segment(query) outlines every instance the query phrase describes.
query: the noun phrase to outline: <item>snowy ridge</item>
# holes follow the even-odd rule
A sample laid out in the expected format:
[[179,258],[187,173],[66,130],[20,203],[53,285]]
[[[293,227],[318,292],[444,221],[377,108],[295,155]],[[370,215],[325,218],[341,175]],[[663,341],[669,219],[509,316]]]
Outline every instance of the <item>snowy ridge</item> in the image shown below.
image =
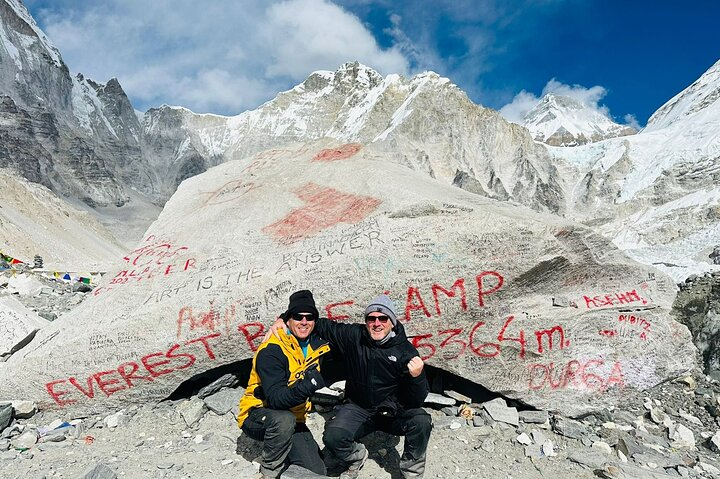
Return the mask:
[[718,61],[705,73],[691,85],[666,103],[651,116],[644,131],[655,131],[669,126],[679,120],[712,107],[716,109],[720,95],[720,61]]

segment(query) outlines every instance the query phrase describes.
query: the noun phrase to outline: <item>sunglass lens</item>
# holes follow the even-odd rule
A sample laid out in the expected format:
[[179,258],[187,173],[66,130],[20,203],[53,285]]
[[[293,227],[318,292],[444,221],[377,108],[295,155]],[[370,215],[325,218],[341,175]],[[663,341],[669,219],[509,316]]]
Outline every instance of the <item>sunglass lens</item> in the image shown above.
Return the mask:
[[381,323],[385,323],[389,320],[388,316],[382,315],[384,316],[368,316],[366,317],[366,321],[370,323],[374,323],[377,320],[381,322]]
[[307,321],[315,321],[315,316],[311,314],[293,314],[293,319],[297,321],[301,321],[304,319]]

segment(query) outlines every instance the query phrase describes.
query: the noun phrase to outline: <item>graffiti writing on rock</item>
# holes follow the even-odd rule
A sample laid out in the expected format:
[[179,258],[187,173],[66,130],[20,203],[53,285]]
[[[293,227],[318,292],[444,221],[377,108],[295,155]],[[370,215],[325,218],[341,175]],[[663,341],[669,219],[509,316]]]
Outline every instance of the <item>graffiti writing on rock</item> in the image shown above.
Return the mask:
[[532,341],[529,347],[524,328],[520,328],[513,332],[508,330],[516,318],[512,315],[507,317],[497,334],[497,342],[488,342],[480,343],[476,337],[478,332],[489,327],[485,321],[478,321],[468,331],[464,328],[459,328],[440,330],[435,334],[422,334],[412,337],[412,343],[420,353],[423,360],[427,360],[434,357],[438,351],[443,351],[442,360],[454,360],[469,351],[476,356],[483,358],[492,358],[499,357],[503,351],[502,345],[514,343],[518,358],[524,359],[529,348],[538,354],[569,347],[571,342],[566,338],[565,329],[558,325],[550,328],[532,331],[528,336],[535,338],[536,344],[534,348]]
[[587,296],[583,296],[587,309],[593,309],[611,307],[616,307],[636,303],[644,305],[648,305],[648,300],[640,296],[634,288],[632,291],[622,293],[618,292],[610,294],[600,295],[592,297]]
[[45,386],[50,397],[60,406],[64,406],[75,403],[82,399],[94,399],[99,390],[106,398],[119,391],[130,389],[143,382],[151,382],[159,377],[192,367],[195,363],[198,355],[206,355],[209,360],[215,360],[216,357],[212,348],[211,341],[219,337],[221,333],[215,333],[175,344],[166,350],[148,354],[135,361],[124,362],[116,368],[95,373],[83,378],[70,377],[48,382]]
[[611,387],[615,386],[623,389],[625,385],[621,362],[608,363],[601,359],[591,359],[589,360],[571,360],[566,363],[556,364],[552,362],[546,364],[536,363],[528,366],[529,376],[528,388],[535,391],[542,390],[578,389],[599,392],[604,392]]
[[347,159],[355,155],[362,147],[362,145],[355,143],[349,143],[336,148],[328,149],[324,149],[319,152],[313,157],[312,161],[318,161],[327,162]]
[[203,206],[220,204],[236,200],[244,196],[251,191],[257,189],[260,185],[253,182],[246,181],[238,179],[227,182],[216,190],[204,194],[209,195]]
[[342,223],[349,224],[355,224],[361,221],[371,214],[380,204],[381,200],[372,197],[349,194],[330,188],[320,186],[313,183],[308,183],[293,192],[305,202],[304,206],[291,211],[287,216],[276,222],[263,228],[262,231],[283,244],[289,244],[313,236],[319,232]]
[[196,259],[187,256],[188,247],[174,245],[168,241],[155,241],[155,236],[151,235],[145,241],[151,243],[136,249],[123,258],[126,263],[126,269],[120,271],[111,279],[108,287],[96,288],[93,294],[98,295],[103,292],[111,290],[116,287],[131,283],[146,281],[158,276],[167,276],[177,273],[185,272],[196,267]]
[[618,322],[622,323],[620,329],[611,329],[601,330],[600,334],[607,337],[628,336],[638,335],[641,340],[648,340],[648,333],[650,332],[651,324],[649,321],[642,317],[631,314],[620,314],[618,317]]

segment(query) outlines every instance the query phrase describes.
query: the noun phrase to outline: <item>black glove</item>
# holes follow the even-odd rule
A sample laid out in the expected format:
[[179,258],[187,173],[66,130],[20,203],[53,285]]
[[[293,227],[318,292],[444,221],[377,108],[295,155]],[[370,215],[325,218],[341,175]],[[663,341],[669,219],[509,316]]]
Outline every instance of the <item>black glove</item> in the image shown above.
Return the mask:
[[400,409],[400,405],[395,398],[391,396],[387,398],[379,404],[376,408],[376,414],[385,417],[395,417]]
[[296,387],[300,388],[304,395],[308,397],[312,395],[316,391],[326,386],[323,378],[318,369],[317,363],[315,363],[305,370],[304,378],[298,382]]

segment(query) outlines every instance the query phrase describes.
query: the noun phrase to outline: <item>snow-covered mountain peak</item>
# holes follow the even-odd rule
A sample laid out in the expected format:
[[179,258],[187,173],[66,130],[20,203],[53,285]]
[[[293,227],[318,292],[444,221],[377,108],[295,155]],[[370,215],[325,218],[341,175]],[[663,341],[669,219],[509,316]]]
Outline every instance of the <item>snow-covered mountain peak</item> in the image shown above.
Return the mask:
[[576,146],[609,138],[633,134],[636,132],[633,128],[615,123],[605,114],[594,107],[586,105],[576,99],[566,96],[549,93],[541,98],[538,104],[526,113],[521,124],[529,129],[534,139],[555,146]]
[[59,50],[54,46],[45,34],[38,26],[26,8],[20,0],[0,0],[0,45],[3,45],[9,53],[17,50],[16,46],[12,44],[10,40],[4,32],[3,22],[8,21],[12,21],[13,16],[25,24],[23,25],[15,25],[14,29],[23,34],[26,38],[24,42],[26,47],[31,47],[33,43],[39,42],[40,48],[44,50],[50,59],[54,62],[56,66],[61,66],[63,63]]
[[671,125],[683,118],[694,115],[711,108],[720,110],[720,74],[720,61],[718,61],[697,80],[658,109],[650,118],[644,131],[655,131]]

